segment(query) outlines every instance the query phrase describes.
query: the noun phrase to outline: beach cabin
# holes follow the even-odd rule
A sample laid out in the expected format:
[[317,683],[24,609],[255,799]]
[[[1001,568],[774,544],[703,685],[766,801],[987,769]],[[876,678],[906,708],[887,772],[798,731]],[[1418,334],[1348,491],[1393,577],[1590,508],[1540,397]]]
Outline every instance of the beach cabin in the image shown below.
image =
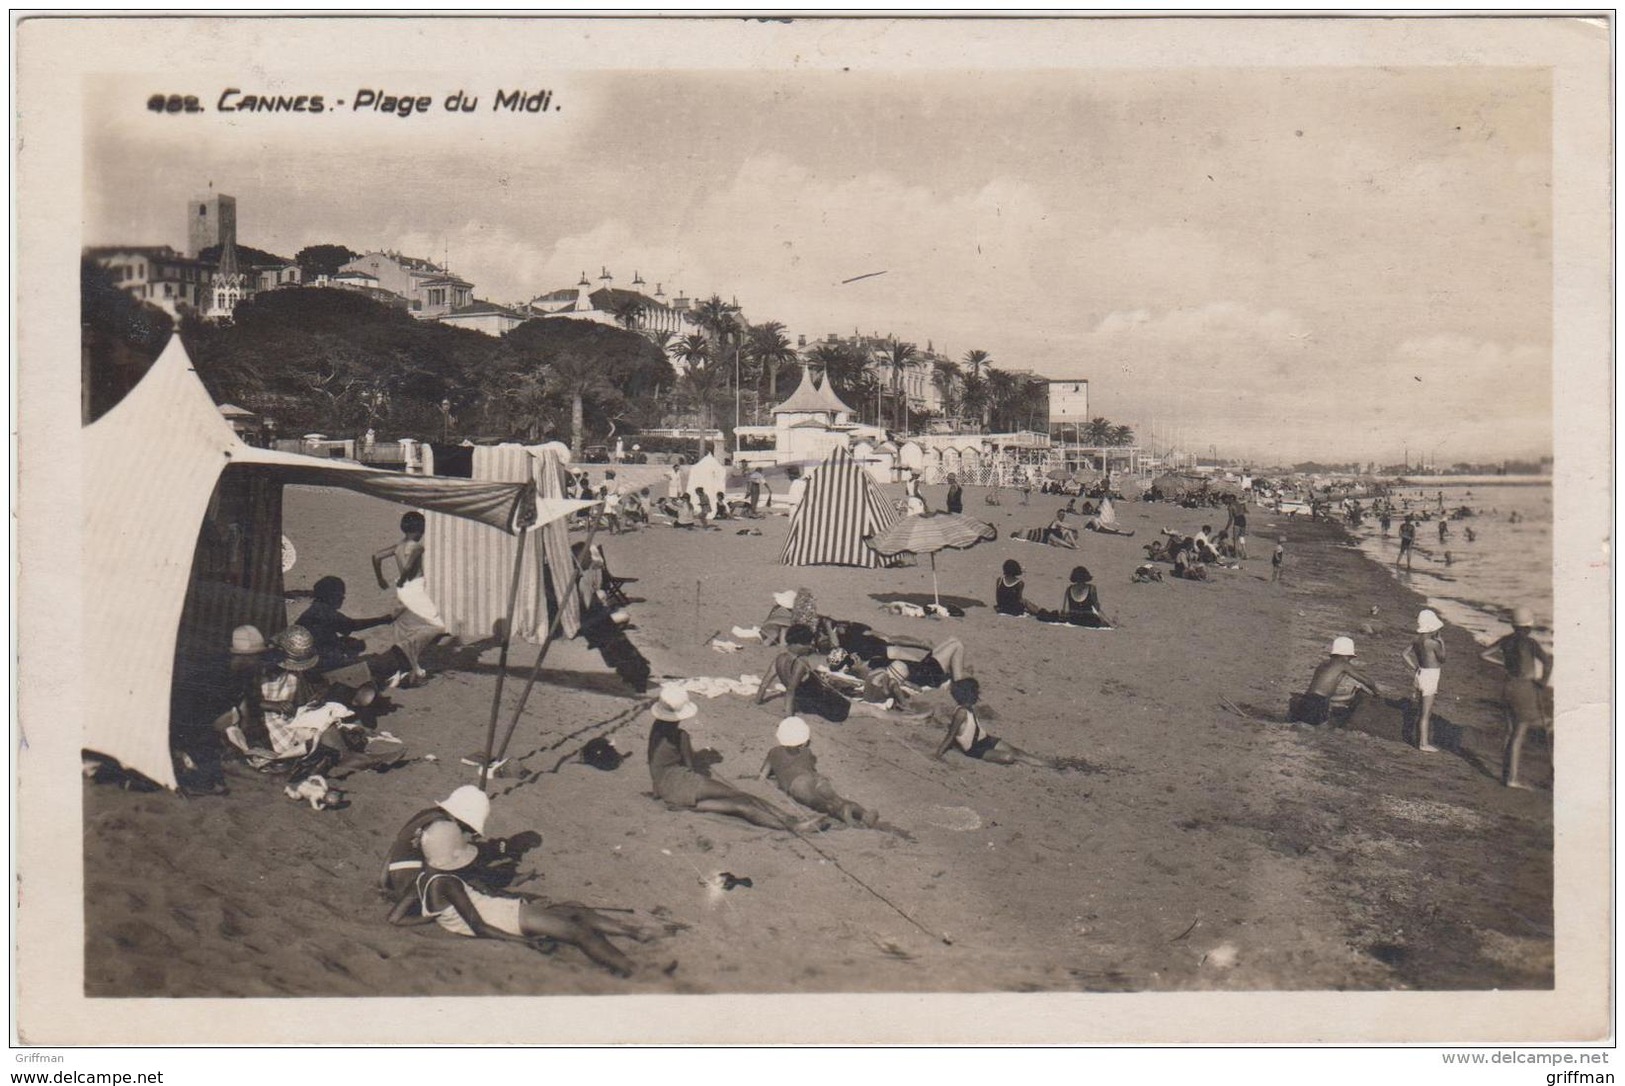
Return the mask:
[[816,465],[822,462],[836,449],[850,449],[854,441],[874,441],[884,440],[884,432],[878,428],[853,421],[855,413],[826,382],[818,384],[810,369],[803,369],[800,383],[791,395],[772,410],[774,424],[770,426],[743,426],[735,428],[737,447],[734,462],[744,470],[754,466]]

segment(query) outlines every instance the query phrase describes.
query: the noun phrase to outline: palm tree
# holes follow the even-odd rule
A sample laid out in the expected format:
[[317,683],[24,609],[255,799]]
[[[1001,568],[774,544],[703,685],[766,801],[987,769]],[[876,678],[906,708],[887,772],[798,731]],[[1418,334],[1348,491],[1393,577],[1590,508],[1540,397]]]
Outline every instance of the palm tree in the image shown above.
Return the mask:
[[987,351],[979,349],[973,349],[966,352],[963,361],[965,366],[969,368],[974,376],[980,377],[984,366],[990,363],[991,357]]
[[894,426],[901,428],[898,415],[906,415],[906,407],[900,412],[897,407],[899,401],[905,404],[903,374],[918,354],[916,344],[899,342],[894,338],[890,349],[882,359],[891,371],[891,381],[894,399]]
[[709,357],[714,361],[720,361],[736,354],[741,346],[741,319],[738,307],[724,301],[716,294],[698,303],[684,313],[684,319],[699,328],[711,346]]
[[1135,440],[1135,433],[1132,427],[1125,425],[1117,425],[1112,428],[1109,442],[1112,446],[1121,447],[1132,445]]
[[1010,416],[1018,412],[1016,401],[1021,390],[1021,384],[1015,375],[989,366],[987,374],[988,409],[992,419],[991,423],[999,433],[1009,429]]
[[645,308],[643,304],[634,299],[626,299],[616,304],[612,309],[612,315],[621,326],[630,331],[635,331],[645,314]]
[[761,369],[766,372],[769,384],[768,393],[771,400],[777,402],[777,379],[780,368],[787,363],[794,361],[797,355],[785,334],[784,325],[777,321],[769,321],[749,326],[747,352]]
[[1083,430],[1084,443],[1095,446],[1104,446],[1110,444],[1113,428],[1109,420],[1103,417],[1095,417],[1088,422]]
[[555,393],[569,398],[571,415],[570,446],[573,458],[579,459],[582,450],[585,398],[613,399],[618,392],[606,375],[601,360],[585,354],[558,354],[547,362],[544,372],[545,386]]
[[958,415],[961,372],[958,363],[946,358],[933,359],[932,381],[940,393],[943,415],[952,417]]
[[985,430],[987,423],[987,417],[991,405],[989,397],[988,382],[986,378],[974,372],[963,376],[960,389],[960,407],[962,411],[979,422]]
[[705,367],[712,357],[710,341],[701,333],[691,333],[673,342],[668,349],[668,353],[675,359],[684,363],[685,373],[697,367]]
[[865,377],[868,367],[868,359],[863,352],[845,344],[826,343],[817,344],[806,356],[806,365],[821,369],[826,383],[832,386],[837,393],[850,404],[860,405],[865,401],[863,393],[871,390],[865,384]]

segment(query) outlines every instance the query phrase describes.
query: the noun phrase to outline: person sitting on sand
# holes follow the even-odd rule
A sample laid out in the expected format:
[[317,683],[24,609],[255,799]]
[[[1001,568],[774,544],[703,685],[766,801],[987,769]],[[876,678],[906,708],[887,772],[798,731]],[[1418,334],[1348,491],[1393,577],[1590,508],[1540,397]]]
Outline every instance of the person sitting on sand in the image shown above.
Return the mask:
[[1023,569],[1015,559],[1006,559],[1003,564],[1001,577],[995,582],[995,612],[1002,615],[1020,617],[1032,613],[1038,609],[1024,599],[1024,590]]
[[[372,735],[361,725],[340,722],[354,714],[330,701],[331,687],[315,670],[318,662],[312,634],[297,624],[284,630],[273,642],[280,653],[279,667],[263,675],[258,694],[258,715],[264,724],[269,747],[244,752],[255,765],[297,759],[290,778],[290,784],[319,773],[339,778],[364,769],[386,770],[406,758],[406,747],[393,737]],[[367,697],[351,703],[365,706],[371,699]]]
[[840,796],[832,782],[816,770],[816,759],[810,749],[811,732],[805,721],[794,715],[781,720],[776,731],[777,745],[768,752],[759,774],[760,779],[772,777],[786,794],[805,807],[840,819],[848,826],[873,828],[878,822],[880,814],[872,808],[865,808]]
[[1349,637],[1336,637],[1330,648],[1328,658],[1316,667],[1307,691],[1289,698],[1289,721],[1319,726],[1330,722],[1334,712],[1340,715],[1344,724],[1358,710],[1361,693],[1380,696],[1380,690],[1367,673],[1356,664],[1357,656],[1354,642]]
[[318,579],[312,589],[313,601],[296,622],[313,635],[319,662],[318,669],[329,683],[352,690],[359,704],[369,704],[377,687],[411,671],[410,661],[398,644],[382,657],[373,658],[367,654],[365,643],[352,635],[356,632],[381,626],[393,621],[397,615],[391,614],[363,619],[350,618],[341,611],[347,595],[347,586],[341,578],[329,575]]
[[1436,752],[1439,748],[1431,744],[1429,730],[1432,709],[1438,690],[1445,654],[1445,646],[1438,634],[1443,628],[1443,623],[1432,609],[1423,609],[1418,616],[1416,637],[1402,656],[1406,664],[1415,670],[1414,691],[1418,700],[1417,731],[1418,749],[1425,752]]
[[773,689],[775,679],[786,697],[788,713],[795,714],[798,705],[835,723],[844,722],[850,714],[851,702],[842,694],[827,685],[812,663],[812,657],[817,653],[812,628],[798,624],[790,626],[785,634],[786,650],[773,661],[768,679],[758,689],[756,704],[760,705],[779,694]]
[[734,816],[766,829],[792,831],[817,829],[823,819],[799,820],[758,798],[706,775],[694,768],[695,760],[691,739],[680,723],[693,717],[699,711],[681,686],[666,686],[651,711],[654,721],[649,734],[647,761],[656,796],[672,807]]
[[676,502],[675,518],[673,527],[688,530],[696,530],[697,524],[693,502],[687,491],[678,495]]
[[459,823],[441,820],[425,827],[420,838],[425,866],[391,912],[387,920],[394,925],[435,923],[452,934],[522,943],[540,950],[537,940],[551,940],[576,946],[595,962],[620,977],[632,975],[634,963],[604,937],[610,934],[642,940],[641,930],[579,905],[548,906],[531,898],[486,892],[468,872],[479,852]]
[[214,708],[230,703],[213,721],[214,729],[226,743],[242,754],[252,749],[269,750],[270,740],[260,706],[261,684],[281,673],[259,628],[249,625],[236,627],[232,634],[229,660],[225,682],[218,690],[221,700],[214,702]]
[[1175,578],[1197,581],[1207,581],[1206,565],[1197,560],[1195,544],[1191,537],[1186,537],[1176,545],[1173,554],[1174,574]]
[[979,701],[979,683],[973,677],[954,681],[950,688],[956,707],[950,718],[945,735],[933,756],[940,761],[951,748],[957,747],[968,757],[1003,765],[1025,764],[1049,768],[1053,764],[1045,759],[1024,752],[1005,741],[986,732],[980,724],[974,709]]
[[1554,658],[1532,636],[1534,621],[1531,609],[1520,606],[1513,610],[1512,619],[1513,631],[1500,639],[1480,654],[1483,659],[1504,666],[1506,674],[1502,692],[1504,712],[1507,724],[1507,738],[1503,754],[1502,783],[1509,788],[1530,789],[1519,776],[1522,746],[1531,727],[1549,731],[1551,724],[1542,706],[1542,688],[1549,688]]
[[384,577],[383,564],[386,559],[395,559],[398,572],[394,586],[397,599],[402,609],[394,619],[395,640],[409,664],[410,674],[402,685],[419,685],[429,677],[421,664],[421,653],[447,632],[437,606],[425,587],[423,538],[426,530],[426,521],[423,513],[412,511],[403,515],[400,522],[403,539],[397,543],[381,549],[372,555],[372,563],[379,588],[386,591],[391,587]]
[[796,593],[792,589],[773,593],[773,605],[768,614],[759,625],[760,637],[764,644],[775,645],[782,641],[784,632],[793,624],[792,610],[796,602]]
[[1111,630],[1114,626],[1101,611],[1097,588],[1088,569],[1080,564],[1071,571],[1068,585],[1063,591],[1061,615],[1065,622],[1078,626]]

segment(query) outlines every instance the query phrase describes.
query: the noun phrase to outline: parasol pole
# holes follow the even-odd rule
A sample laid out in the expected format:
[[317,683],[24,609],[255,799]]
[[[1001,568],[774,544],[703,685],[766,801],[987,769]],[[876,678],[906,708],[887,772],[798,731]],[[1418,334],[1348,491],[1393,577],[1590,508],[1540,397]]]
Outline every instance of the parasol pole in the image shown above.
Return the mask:
[[940,593],[938,589],[937,572],[935,564],[935,553],[934,551],[929,554],[932,571],[933,581],[933,591],[936,605],[940,610]]
[[[576,576],[571,586],[569,595],[557,594],[557,606],[548,630],[502,739],[497,749],[488,749],[485,768],[482,769],[482,788],[489,773],[489,767],[494,760],[504,755],[530,694],[539,678],[544,661],[561,625],[566,609],[566,600],[577,596],[587,572],[592,568],[591,546],[601,519],[595,516],[588,533],[582,552],[586,559],[586,564],[577,567]],[[499,685],[502,676],[499,671]]]
[[501,642],[497,675],[487,732],[484,761],[481,768],[480,787],[483,792],[487,787],[492,759],[492,752],[506,672],[518,592],[529,528],[524,526],[518,533],[505,620]]

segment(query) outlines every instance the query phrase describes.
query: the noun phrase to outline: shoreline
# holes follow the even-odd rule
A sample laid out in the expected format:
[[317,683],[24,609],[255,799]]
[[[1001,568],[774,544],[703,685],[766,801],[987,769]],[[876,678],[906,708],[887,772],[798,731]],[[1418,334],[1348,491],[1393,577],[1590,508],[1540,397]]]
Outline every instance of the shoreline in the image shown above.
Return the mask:
[[[652,529],[600,539],[617,574],[635,577],[632,637],[661,675],[766,675],[773,651],[712,652],[706,634],[759,621],[774,590],[807,585],[825,612],[927,637],[960,636],[983,686],[986,727],[1033,753],[1083,759],[1073,773],[929,758],[941,733],[935,725],[854,714],[843,726],[812,719],[819,770],[910,836],[841,829],[805,841],[655,802],[641,754],[649,720],[638,699],[577,641],[558,644],[512,747],[516,775],[495,788],[492,833],[540,830],[546,844],[523,861],[524,892],[632,910],[656,942],[626,948],[636,961],[680,961],[676,972],[615,980],[566,947],[551,955],[382,923],[387,906],[372,888],[385,847],[401,821],[472,777],[457,758],[480,745],[495,675],[494,651],[444,654],[429,686],[393,694],[380,724],[435,761],[348,779],[352,807],[319,814],[283,798],[278,781],[233,768],[229,796],[188,800],[85,785],[86,994],[100,996],[1126,991],[1550,987],[1551,982],[1551,795],[1499,786],[1498,681],[1459,628],[1445,630],[1450,657],[1435,719],[1459,753],[1424,755],[1399,743],[1402,709],[1369,704],[1346,732],[1277,723],[1336,633],[1354,635],[1389,699],[1404,695],[1403,650],[1417,598],[1356,550],[1339,527],[1256,514],[1254,560],[1207,583],[1129,584],[1158,525],[1200,526],[1203,511],[1127,502],[1118,509],[1136,539],[1086,535],[1080,552],[1013,542],[1010,530],[1043,523],[1059,503],[1044,496],[987,507],[974,487],[965,508],[998,528],[999,540],[938,558],[943,592],[967,617],[940,622],[892,618],[877,603],[930,593],[930,565],[880,570],[778,566],[787,520],[747,521],[762,537]],[[350,614],[377,613],[364,544],[392,534],[398,509],[346,494],[289,494],[289,530],[301,557],[286,586],[295,593],[328,572],[351,582]],[[755,776],[784,706],[722,693],[684,727],[724,758],[712,773],[777,804],[790,801]],[[1088,564],[1120,629],[1092,632],[993,615],[991,583],[1007,557],[1025,566],[1030,598],[1048,607],[1074,564]],[[634,756],[614,773],[583,767],[572,755],[599,734]],[[1270,586],[1267,537],[1288,537],[1287,582]],[[953,946],[929,939],[862,888],[866,884]],[[721,890],[721,873],[752,877],[754,887]],[[1533,743],[1525,756],[1534,780],[1548,769]],[[509,674],[523,675],[531,653],[516,645]]]

